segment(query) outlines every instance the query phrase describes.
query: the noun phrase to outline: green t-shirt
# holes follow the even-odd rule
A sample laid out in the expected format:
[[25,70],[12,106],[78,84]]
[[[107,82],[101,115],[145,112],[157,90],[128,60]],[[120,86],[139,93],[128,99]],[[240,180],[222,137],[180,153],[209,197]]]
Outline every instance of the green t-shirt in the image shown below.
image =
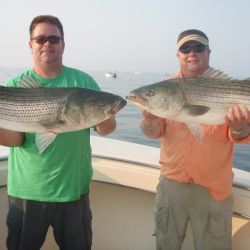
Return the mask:
[[[43,153],[39,155],[35,142],[35,134],[31,133],[25,133],[25,140],[22,146],[10,148],[10,152],[8,164],[8,194],[15,197],[32,200],[54,202],[60,202],[76,200],[83,194],[87,192],[93,173],[91,161],[90,129],[83,129],[83,130],[58,134],[53,143],[49,145]],[[97,83],[87,74],[78,70],[63,66],[63,71],[56,77],[48,79],[42,78],[37,75],[30,69],[12,79],[7,82],[7,86],[17,86],[20,79],[26,76],[32,76],[42,87],[82,87],[92,89],[99,90]]]

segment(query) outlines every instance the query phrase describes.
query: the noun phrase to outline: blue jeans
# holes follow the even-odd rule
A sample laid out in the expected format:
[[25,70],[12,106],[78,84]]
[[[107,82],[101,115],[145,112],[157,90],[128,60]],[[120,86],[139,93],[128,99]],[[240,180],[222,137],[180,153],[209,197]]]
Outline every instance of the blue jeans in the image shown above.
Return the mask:
[[60,249],[61,250],[90,250],[92,243],[92,227],[91,229],[92,216],[90,208],[89,196],[88,193],[81,196],[80,200],[69,202],[45,202],[26,200],[21,199],[9,196],[9,211],[7,217],[8,234],[6,243],[8,250],[39,250],[42,246],[45,240],[48,229],[50,225],[52,226],[55,240]]

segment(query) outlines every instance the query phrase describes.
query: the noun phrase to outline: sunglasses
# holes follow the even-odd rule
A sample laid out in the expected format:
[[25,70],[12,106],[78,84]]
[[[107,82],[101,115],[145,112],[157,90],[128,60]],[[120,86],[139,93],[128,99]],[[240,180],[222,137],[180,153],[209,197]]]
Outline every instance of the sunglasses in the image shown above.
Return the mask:
[[47,42],[50,42],[52,44],[59,44],[61,40],[64,40],[60,37],[55,35],[48,36],[40,35],[41,36],[37,36],[30,39],[33,40],[35,40],[36,43],[42,45],[43,45]]
[[182,46],[179,50],[180,52],[184,54],[188,54],[192,51],[196,53],[200,53],[204,52],[207,48],[207,46],[202,44],[199,44],[191,46],[185,45],[187,46]]

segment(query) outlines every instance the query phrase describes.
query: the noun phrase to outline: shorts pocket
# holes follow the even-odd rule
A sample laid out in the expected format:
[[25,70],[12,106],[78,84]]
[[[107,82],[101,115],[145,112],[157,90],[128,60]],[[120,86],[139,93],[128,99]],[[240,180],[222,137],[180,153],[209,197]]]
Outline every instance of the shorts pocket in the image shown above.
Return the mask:
[[232,227],[232,196],[229,196],[228,198],[222,201],[216,201],[212,199],[210,204],[211,206],[210,210],[209,227],[209,231],[212,236],[217,238],[222,237],[227,235],[231,235]]
[[167,232],[168,228],[168,221],[169,215],[169,211],[168,207],[159,207],[157,208],[156,209],[155,218],[156,228],[156,232],[158,231],[163,232]]
[[226,218],[228,217],[222,218],[215,218],[211,217],[209,223],[209,230],[212,236],[217,238],[222,237],[230,233],[231,233],[231,218]]

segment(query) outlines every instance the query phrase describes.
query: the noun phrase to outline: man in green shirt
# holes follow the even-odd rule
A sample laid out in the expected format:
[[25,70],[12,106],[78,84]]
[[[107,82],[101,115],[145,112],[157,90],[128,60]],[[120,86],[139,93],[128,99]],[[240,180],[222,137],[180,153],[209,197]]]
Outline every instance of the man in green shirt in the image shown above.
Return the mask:
[[[53,227],[55,239],[60,249],[71,250],[91,250],[92,238],[91,221],[92,217],[89,202],[88,192],[93,170],[91,162],[90,129],[85,129],[78,131],[58,134],[55,141],[40,155],[35,142],[35,135],[31,133],[22,133],[0,129],[0,144],[7,146],[15,146],[10,149],[8,173],[9,212],[7,218],[8,233],[7,242],[7,248],[12,250],[37,250],[42,247],[49,225]],[[22,73],[7,82],[7,86],[15,87],[21,79],[28,76],[34,79],[43,87],[81,87],[99,90],[97,83],[87,74],[76,69],[67,67],[62,64],[62,55],[65,47],[63,26],[57,17],[46,15],[34,17],[30,26],[30,38],[29,45],[33,58],[34,63],[33,68]],[[101,136],[112,132],[116,126],[115,116],[97,125],[96,130]]]

